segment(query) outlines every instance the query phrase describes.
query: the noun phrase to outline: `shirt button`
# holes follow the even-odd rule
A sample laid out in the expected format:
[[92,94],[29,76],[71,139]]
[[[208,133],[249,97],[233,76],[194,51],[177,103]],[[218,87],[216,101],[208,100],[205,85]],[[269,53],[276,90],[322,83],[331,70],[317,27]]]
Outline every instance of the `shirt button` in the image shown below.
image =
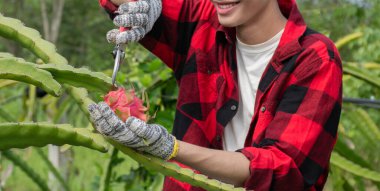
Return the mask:
[[261,106],[261,111],[264,112],[266,111],[266,107],[264,105],[262,108]]
[[216,137],[216,141],[219,141],[217,142],[221,141],[221,138],[218,134]]
[[210,74],[213,72],[210,70],[208,70],[207,73]]
[[231,108],[232,111],[234,111],[238,108],[237,107],[236,105],[232,105]]

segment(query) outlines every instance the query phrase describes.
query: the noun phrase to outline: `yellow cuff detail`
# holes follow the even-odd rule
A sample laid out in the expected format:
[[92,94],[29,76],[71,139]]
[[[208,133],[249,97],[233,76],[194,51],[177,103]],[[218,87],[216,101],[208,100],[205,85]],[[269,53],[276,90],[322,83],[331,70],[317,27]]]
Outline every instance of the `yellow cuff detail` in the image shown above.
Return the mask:
[[179,143],[177,139],[175,138],[173,139],[175,139],[173,151],[171,155],[170,155],[168,160],[169,160],[176,157],[178,155],[179,147]]

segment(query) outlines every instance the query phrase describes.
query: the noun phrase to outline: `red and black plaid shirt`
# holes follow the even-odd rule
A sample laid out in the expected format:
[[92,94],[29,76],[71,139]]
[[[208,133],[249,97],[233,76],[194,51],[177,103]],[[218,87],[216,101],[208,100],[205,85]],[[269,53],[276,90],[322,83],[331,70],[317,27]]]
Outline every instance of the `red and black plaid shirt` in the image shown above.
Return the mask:
[[[294,0],[278,0],[282,12],[288,21],[279,45],[265,71],[260,81],[257,94],[254,114],[242,153],[250,160],[250,176],[245,185],[246,189],[265,190],[322,190],[328,174],[329,159],[337,137],[337,129],[340,116],[342,96],[342,68],[339,54],[333,43],[326,37],[307,28]],[[149,34],[140,43],[157,56],[174,71],[179,87],[179,95],[173,133],[178,139],[208,148],[222,149],[223,129],[236,113],[239,102],[235,45],[236,37],[235,28],[225,28],[219,24],[215,9],[210,0],[162,0],[163,6],[162,14]],[[178,181],[172,178],[166,178],[164,191],[203,190]],[[106,0],[100,0],[101,4],[111,15],[116,8]]]

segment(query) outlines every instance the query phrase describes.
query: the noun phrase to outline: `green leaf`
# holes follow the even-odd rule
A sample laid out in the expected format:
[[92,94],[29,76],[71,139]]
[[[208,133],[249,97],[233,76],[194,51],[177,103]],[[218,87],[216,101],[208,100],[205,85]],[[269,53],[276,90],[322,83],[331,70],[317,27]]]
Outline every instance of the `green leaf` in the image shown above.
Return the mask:
[[0,89],[5,87],[14,85],[18,83],[17,81],[9,80],[1,80],[0,83]]
[[78,146],[82,146],[90,149],[97,150],[101,152],[107,152],[107,144],[101,135],[92,133],[90,130],[83,128],[73,128],[72,126],[64,124],[62,125],[43,123],[0,123],[0,150],[6,150],[12,148],[25,148],[30,146],[34,146],[41,147],[51,144],[60,146],[66,144]]
[[146,72],[154,72],[158,70],[164,65],[161,60],[157,59],[153,59],[152,61],[147,64],[143,65],[146,67]]
[[54,124],[55,123],[59,123],[63,115],[66,114],[67,110],[75,104],[75,102],[71,99],[66,99],[64,100],[59,104],[58,109],[53,119]]
[[378,88],[380,88],[380,78],[370,73],[372,72],[369,71],[364,69],[360,69],[354,66],[349,65],[345,64],[344,66],[343,64],[343,70],[345,74],[348,74],[353,76],[357,78],[365,81],[377,87]]
[[95,102],[89,98],[87,89],[81,88],[77,88],[70,86],[65,86],[65,88],[66,90],[75,101],[78,105],[82,111],[90,121],[90,114],[88,110],[88,106],[91,104],[94,104]]
[[380,148],[378,144],[377,144],[379,140],[376,136],[376,129],[378,127],[372,127],[372,129],[375,129],[374,133],[371,129],[370,125],[369,125],[371,122],[367,120],[372,120],[368,117],[370,116],[366,116],[369,118],[363,118],[363,112],[365,111],[358,111],[361,109],[357,108],[359,109],[353,109],[349,111],[347,111],[348,120],[355,126],[358,132],[360,132],[363,137],[363,140],[368,141],[369,145],[373,145],[374,148]]
[[61,86],[58,82],[54,80],[52,75],[48,72],[37,68],[36,65],[25,61],[23,59],[11,58],[0,58],[0,79],[9,79],[27,83],[32,84],[39,87],[43,89],[48,93],[55,96],[59,96],[62,91]]
[[44,191],[48,191],[50,190],[47,185],[45,180],[41,178],[41,176],[37,173],[34,171],[33,167],[30,166],[23,160],[18,156],[12,152],[8,150],[2,152],[3,156],[7,158],[7,159],[11,161],[17,166],[25,173],[38,185],[40,189]]
[[147,87],[152,84],[153,78],[152,80],[152,76],[147,74],[143,74],[139,79],[139,80],[142,84],[143,86]]
[[334,151],[343,156],[344,157],[348,158],[357,164],[361,165],[362,166],[367,168],[372,169],[370,164],[354,151],[347,146],[342,140],[341,135],[338,139],[334,148]]
[[112,171],[113,171],[113,162],[116,158],[117,159],[118,150],[114,148],[113,148],[111,153],[112,153],[110,158],[107,160],[104,169],[106,170],[104,170],[99,189],[99,191],[107,191],[111,190],[110,187]]
[[342,156],[335,152],[333,152],[331,158],[330,162],[334,165],[340,168],[357,176],[365,178],[376,182],[380,182],[380,172],[373,171],[368,169],[361,166]]
[[361,126],[368,131],[367,132],[371,133],[370,134],[374,136],[378,143],[380,140],[380,130],[378,126],[376,124],[371,118],[367,112],[365,110],[358,108],[355,113],[358,118],[356,120],[360,121],[363,125]]
[[354,191],[356,190],[352,187],[347,179],[343,177],[341,177],[343,180],[344,181],[342,186],[344,191]]
[[335,44],[337,48],[338,49],[342,48],[342,47],[351,42],[358,39],[363,36],[363,33],[361,32],[356,32],[345,36],[337,41],[336,42]]
[[0,106],[0,118],[1,118],[8,122],[16,122],[16,119],[8,113],[2,108]]

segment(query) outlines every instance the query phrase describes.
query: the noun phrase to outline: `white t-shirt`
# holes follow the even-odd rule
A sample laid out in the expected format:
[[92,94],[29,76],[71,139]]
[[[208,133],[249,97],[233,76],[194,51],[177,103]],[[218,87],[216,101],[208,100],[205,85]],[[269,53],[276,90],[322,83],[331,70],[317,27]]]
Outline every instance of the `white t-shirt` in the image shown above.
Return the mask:
[[237,113],[231,121],[227,125],[224,130],[223,145],[225,151],[235,151],[244,147],[244,144],[250,125],[254,112],[256,94],[261,77],[266,67],[273,55],[280,41],[283,31],[283,30],[269,40],[261,44],[253,45],[249,45],[242,43],[238,38],[236,48],[237,56],[238,79],[240,95],[239,107]]

